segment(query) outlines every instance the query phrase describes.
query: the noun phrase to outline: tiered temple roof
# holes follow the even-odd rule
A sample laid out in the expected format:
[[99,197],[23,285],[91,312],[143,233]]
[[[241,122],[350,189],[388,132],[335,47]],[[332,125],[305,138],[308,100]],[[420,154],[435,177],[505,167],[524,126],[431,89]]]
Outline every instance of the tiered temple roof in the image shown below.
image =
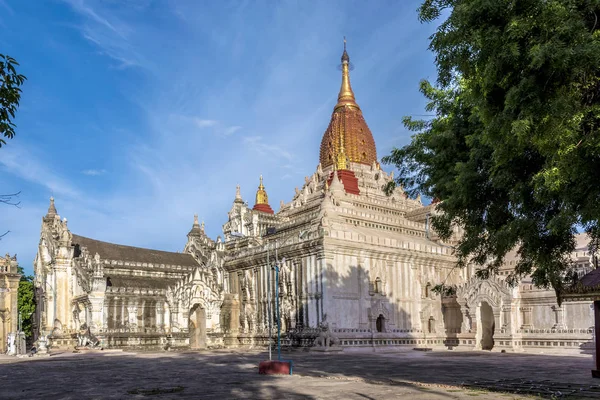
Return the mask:
[[116,244],[101,241],[73,234],[72,237],[72,245],[76,247],[75,257],[79,255],[84,246],[92,256],[98,253],[103,260],[115,260],[127,262],[135,262],[150,263],[160,265],[177,265],[193,267],[197,267],[198,263],[191,254],[169,252]]

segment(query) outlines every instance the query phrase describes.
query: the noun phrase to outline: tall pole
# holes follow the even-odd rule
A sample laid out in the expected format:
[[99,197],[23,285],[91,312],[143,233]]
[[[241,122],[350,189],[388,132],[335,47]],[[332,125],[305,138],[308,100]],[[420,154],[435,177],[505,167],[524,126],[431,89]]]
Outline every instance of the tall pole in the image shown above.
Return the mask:
[[268,331],[269,353],[269,360],[272,361],[272,346],[271,342],[272,334],[272,328],[271,330],[272,322],[271,299],[271,267],[269,257],[269,242],[267,242],[267,274],[268,296],[267,306],[268,320]]
[[278,242],[276,240],[275,244],[276,266],[275,265],[276,279],[276,311],[278,334],[277,338],[278,352],[278,360],[281,361],[281,342],[280,344],[281,332],[280,314],[279,305],[279,267],[278,250],[277,246]]
[[281,360],[281,342],[280,344],[281,332],[280,316],[279,305],[279,265],[275,265],[276,279],[276,303],[277,325],[277,329],[278,331],[277,336],[278,356],[278,360]]

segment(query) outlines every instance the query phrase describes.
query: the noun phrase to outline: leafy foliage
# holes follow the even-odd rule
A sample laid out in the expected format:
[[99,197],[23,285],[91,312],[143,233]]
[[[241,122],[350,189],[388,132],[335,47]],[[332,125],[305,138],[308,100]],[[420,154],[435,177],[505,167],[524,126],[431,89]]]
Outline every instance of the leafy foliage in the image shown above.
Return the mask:
[[432,217],[432,225],[444,240],[450,238],[456,225],[465,230],[456,247],[459,267],[472,262],[480,266],[478,275],[484,278],[497,271],[508,251],[518,246],[520,259],[509,279],[512,284],[525,274],[531,274],[534,284],[543,287],[553,287],[559,297],[562,289],[572,276],[569,255],[575,246],[576,226],[582,226],[596,242],[600,236],[600,187],[597,183],[600,157],[600,0],[425,0],[418,11],[422,22],[433,22],[446,10],[449,16],[431,37],[430,48],[435,54],[438,71],[437,85],[422,80],[420,90],[428,100],[427,111],[436,113],[432,120],[403,119],[405,126],[415,133],[410,144],[392,151],[382,162],[396,165],[400,173],[396,181],[411,194],[421,193],[442,200],[438,207],[441,213]]
[[20,101],[21,93],[20,85],[21,87],[26,79],[25,76],[17,73],[15,66],[19,65],[17,61],[7,55],[0,54],[0,147],[7,143],[3,138],[12,139],[15,134],[15,124],[11,121],[14,119],[16,111]]
[[22,329],[27,337],[31,337],[33,333],[33,329],[32,325],[35,309],[36,308],[33,276],[26,276],[22,267],[18,267],[18,273],[23,275],[19,283],[18,296],[18,310],[21,315],[22,321]]

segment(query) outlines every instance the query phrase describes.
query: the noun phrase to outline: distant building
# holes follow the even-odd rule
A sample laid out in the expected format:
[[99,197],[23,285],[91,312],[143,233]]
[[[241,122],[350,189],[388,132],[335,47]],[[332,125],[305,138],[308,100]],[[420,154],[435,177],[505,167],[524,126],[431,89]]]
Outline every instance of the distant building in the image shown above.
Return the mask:
[[0,350],[0,354],[4,354],[7,350],[7,341],[10,333],[16,334],[18,327],[18,293],[19,283],[21,276],[17,271],[18,265],[16,255],[11,257],[8,253],[4,258],[0,258]]
[[[57,212],[53,200],[43,221],[35,269],[38,306],[37,317],[39,333],[49,337],[52,347],[73,345],[77,333],[87,328],[107,347],[188,347],[264,345],[276,334],[276,295],[279,300],[283,341],[285,346],[339,345],[343,347],[400,346],[441,346],[477,349],[578,348],[589,340],[592,321],[588,303],[574,302],[558,308],[553,291],[534,289],[526,278],[517,288],[509,288],[502,280],[514,261],[511,257],[501,275],[484,282],[475,278],[473,266],[457,271],[452,250],[457,238],[443,243],[429,227],[429,219],[437,205],[423,206],[420,198],[410,199],[399,186],[389,197],[381,189],[394,177],[382,170],[378,162],[375,142],[350,85],[350,59],[345,49],[342,58],[342,84],[332,116],[321,142],[318,167],[295,192],[291,201],[274,213],[261,177],[253,208],[247,205],[237,189],[221,238],[210,239],[196,216],[183,253],[173,253],[112,244],[72,234]],[[442,298],[431,290],[439,281],[457,287],[456,296]],[[276,264],[281,268],[277,278],[272,266]]]

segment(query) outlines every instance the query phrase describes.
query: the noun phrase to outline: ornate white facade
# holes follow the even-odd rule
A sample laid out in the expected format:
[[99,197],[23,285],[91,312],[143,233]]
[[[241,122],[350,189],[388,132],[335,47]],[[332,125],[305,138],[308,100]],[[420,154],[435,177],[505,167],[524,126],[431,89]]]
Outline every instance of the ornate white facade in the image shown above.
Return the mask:
[[10,334],[16,334],[18,329],[18,295],[19,283],[21,276],[18,272],[18,265],[16,255],[12,256],[6,253],[6,257],[0,258],[0,350],[0,354],[4,354],[7,350],[7,340]]
[[[474,269],[456,270],[451,242],[443,243],[429,228],[428,220],[436,205],[424,206],[419,198],[411,199],[399,187],[388,197],[382,187],[393,179],[377,162],[374,142],[349,84],[349,57],[344,50],[342,88],[321,145],[320,164],[276,214],[272,211],[261,179],[253,209],[242,199],[238,188],[221,237],[211,240],[196,217],[183,253],[171,253],[100,242],[72,234],[56,212],[53,201],[43,221],[38,254],[35,261],[39,333],[50,338],[53,346],[69,345],[85,327],[104,347],[188,347],[265,345],[276,332],[276,293],[280,309],[283,343],[287,346],[309,346],[331,342],[345,347],[426,346],[519,350],[532,347],[577,348],[590,339],[591,316],[588,304],[575,302],[558,308],[553,292],[533,288],[526,278],[517,288],[508,288],[502,277],[511,268],[511,258],[500,276],[483,282],[473,278]],[[431,290],[440,281],[457,287],[457,296],[442,298]],[[319,340],[325,330],[328,340]],[[278,278],[272,267],[279,266]]]

